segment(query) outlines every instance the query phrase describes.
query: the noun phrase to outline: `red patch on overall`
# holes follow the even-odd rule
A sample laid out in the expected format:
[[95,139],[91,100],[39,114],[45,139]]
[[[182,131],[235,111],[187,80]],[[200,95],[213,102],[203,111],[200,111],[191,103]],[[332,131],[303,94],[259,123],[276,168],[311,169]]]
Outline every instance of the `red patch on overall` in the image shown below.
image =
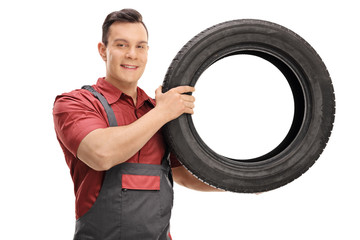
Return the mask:
[[125,189],[145,190],[160,190],[160,176],[156,176],[138,175],[123,174],[122,177],[122,188]]

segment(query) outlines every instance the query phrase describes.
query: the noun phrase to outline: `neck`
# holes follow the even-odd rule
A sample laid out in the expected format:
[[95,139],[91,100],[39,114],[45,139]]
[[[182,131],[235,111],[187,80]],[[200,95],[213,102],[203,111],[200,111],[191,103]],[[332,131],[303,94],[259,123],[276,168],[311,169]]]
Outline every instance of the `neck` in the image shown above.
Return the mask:
[[136,107],[137,99],[137,82],[135,83],[125,83],[117,81],[114,81],[110,78],[107,77],[104,79],[113,85],[125,94],[129,96],[133,99],[134,104]]

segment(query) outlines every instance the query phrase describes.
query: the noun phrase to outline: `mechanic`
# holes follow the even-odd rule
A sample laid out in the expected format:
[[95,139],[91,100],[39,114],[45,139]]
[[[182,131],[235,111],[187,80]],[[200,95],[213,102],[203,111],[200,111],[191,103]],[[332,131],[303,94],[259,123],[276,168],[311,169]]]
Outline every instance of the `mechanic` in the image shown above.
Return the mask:
[[148,53],[148,33],[140,13],[133,9],[124,9],[109,14],[103,23],[102,42],[98,43],[98,51],[106,66],[106,77],[98,79],[97,83],[56,97],[53,110],[54,124],[57,138],[63,151],[74,183],[76,219],[75,239],[153,239],[171,239],[169,225],[173,199],[172,180],[183,186],[200,191],[220,191],[197,179],[185,169],[167,149],[161,131],[163,125],[185,113],[193,114],[195,97],[183,93],[194,92],[194,88],[189,86],[180,86],[163,93],[160,86],[155,92],[155,100],[151,99],[137,84],[145,69]]

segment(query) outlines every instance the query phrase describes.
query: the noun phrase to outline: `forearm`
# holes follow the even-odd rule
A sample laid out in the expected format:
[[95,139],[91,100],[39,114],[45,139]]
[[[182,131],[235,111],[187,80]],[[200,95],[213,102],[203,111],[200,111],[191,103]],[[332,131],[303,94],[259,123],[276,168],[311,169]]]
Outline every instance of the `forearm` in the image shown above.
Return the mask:
[[122,126],[99,129],[93,131],[84,138],[78,149],[78,158],[87,164],[92,168],[96,170],[106,170],[116,165],[126,161],[142,148],[148,141],[167,121],[159,111],[157,108],[154,108],[138,120],[126,126]]

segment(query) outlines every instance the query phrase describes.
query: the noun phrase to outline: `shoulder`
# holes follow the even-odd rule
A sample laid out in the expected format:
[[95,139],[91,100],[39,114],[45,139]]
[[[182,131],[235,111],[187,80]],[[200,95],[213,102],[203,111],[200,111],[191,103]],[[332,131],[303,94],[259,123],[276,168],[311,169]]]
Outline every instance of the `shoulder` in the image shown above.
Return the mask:
[[82,89],[75,89],[75,90],[68,92],[63,93],[57,96],[56,96],[55,100],[55,104],[57,102],[62,102],[60,101],[67,100],[69,101],[74,100],[72,101],[80,100],[78,101],[84,100],[88,100],[90,95],[92,95],[88,90]]
[[63,93],[57,96],[56,97],[54,103],[54,112],[59,111],[61,111],[65,109],[68,111],[72,109],[73,108],[79,107],[81,106],[86,108],[90,107],[90,109],[93,105],[94,99],[93,95],[89,91],[82,89],[75,89],[74,91],[68,92]]

